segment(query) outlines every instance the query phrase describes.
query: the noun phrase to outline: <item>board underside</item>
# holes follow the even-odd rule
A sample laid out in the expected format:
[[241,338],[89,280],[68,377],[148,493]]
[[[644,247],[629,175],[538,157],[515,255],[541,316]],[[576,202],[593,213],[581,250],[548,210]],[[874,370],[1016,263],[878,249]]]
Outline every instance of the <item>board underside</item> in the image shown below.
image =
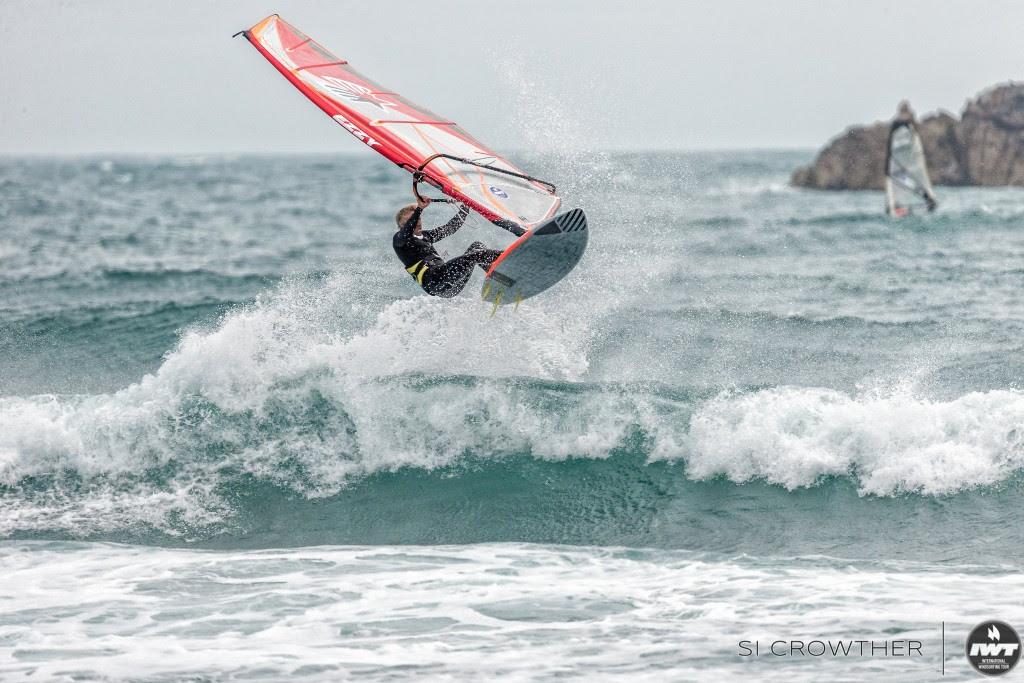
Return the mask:
[[586,248],[588,240],[587,218],[581,209],[574,209],[556,216],[510,245],[490,270],[483,286],[482,299],[497,305],[516,304],[520,301],[540,293],[554,285],[570,273],[580,260]]

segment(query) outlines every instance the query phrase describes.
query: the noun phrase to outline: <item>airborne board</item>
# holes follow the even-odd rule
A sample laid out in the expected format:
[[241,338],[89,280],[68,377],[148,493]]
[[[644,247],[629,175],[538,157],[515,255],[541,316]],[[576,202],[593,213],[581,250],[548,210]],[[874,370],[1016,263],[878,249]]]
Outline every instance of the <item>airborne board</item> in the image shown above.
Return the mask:
[[[412,174],[414,193],[422,181],[520,238],[504,251],[499,261],[515,271],[519,285],[514,296],[524,299],[548,288],[573,269],[586,245],[586,223],[584,219],[582,246],[564,251],[571,260],[557,263],[557,249],[537,247],[550,239],[525,249],[535,228],[552,226],[556,233],[571,212],[556,215],[562,203],[553,184],[532,176],[488,148],[455,123],[437,115],[368,79],[343,60],[274,14],[241,33],[289,82],[359,141]],[[568,240],[578,245],[581,239],[577,236]],[[493,266],[487,275],[489,279],[497,272]],[[538,278],[532,285],[527,280]]]
[[914,209],[923,208],[932,211],[937,203],[928,173],[922,144],[915,125],[910,120],[897,120],[892,125],[889,136],[886,160],[885,181],[887,200],[887,213],[894,217],[902,217],[910,214]]
[[581,209],[572,209],[553,218],[543,225],[527,233],[505,250],[489,269],[482,291],[482,299],[493,302],[495,310],[499,305],[516,304],[547,289],[563,278],[579,262],[587,245],[588,235],[586,216]]

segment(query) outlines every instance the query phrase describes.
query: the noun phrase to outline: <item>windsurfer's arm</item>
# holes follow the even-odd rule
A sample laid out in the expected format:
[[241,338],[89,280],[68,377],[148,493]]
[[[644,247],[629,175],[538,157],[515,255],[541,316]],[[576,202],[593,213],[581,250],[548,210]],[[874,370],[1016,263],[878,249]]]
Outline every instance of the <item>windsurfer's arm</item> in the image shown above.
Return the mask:
[[445,224],[434,229],[422,233],[423,238],[430,243],[434,243],[451,235],[458,231],[463,225],[469,213],[469,209],[465,205],[461,205],[455,216]]

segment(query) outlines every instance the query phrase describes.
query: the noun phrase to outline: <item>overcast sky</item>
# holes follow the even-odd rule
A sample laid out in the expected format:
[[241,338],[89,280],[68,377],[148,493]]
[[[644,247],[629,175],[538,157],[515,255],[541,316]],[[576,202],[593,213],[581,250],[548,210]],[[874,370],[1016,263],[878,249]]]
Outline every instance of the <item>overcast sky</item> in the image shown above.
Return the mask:
[[1024,1],[892,1],[607,1],[455,2],[446,0],[297,2],[292,0],[219,2],[0,0],[0,153],[157,153],[358,151],[362,148],[296,91],[243,39],[229,36],[275,11],[374,79],[460,124],[494,147],[514,150],[555,144],[571,149],[692,149],[816,147],[849,124],[891,117],[900,98],[908,97],[920,113],[941,107],[958,113],[965,100],[990,84],[1024,78]]

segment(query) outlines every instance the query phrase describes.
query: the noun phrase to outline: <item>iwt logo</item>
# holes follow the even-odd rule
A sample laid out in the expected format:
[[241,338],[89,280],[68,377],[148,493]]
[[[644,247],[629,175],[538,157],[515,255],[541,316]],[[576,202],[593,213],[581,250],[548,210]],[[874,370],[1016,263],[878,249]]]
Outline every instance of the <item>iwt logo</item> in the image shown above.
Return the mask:
[[968,636],[966,644],[967,657],[972,666],[980,673],[992,676],[1006,674],[1016,665],[1021,655],[1021,640],[1016,631],[1005,622],[997,621],[986,621],[976,626]]

